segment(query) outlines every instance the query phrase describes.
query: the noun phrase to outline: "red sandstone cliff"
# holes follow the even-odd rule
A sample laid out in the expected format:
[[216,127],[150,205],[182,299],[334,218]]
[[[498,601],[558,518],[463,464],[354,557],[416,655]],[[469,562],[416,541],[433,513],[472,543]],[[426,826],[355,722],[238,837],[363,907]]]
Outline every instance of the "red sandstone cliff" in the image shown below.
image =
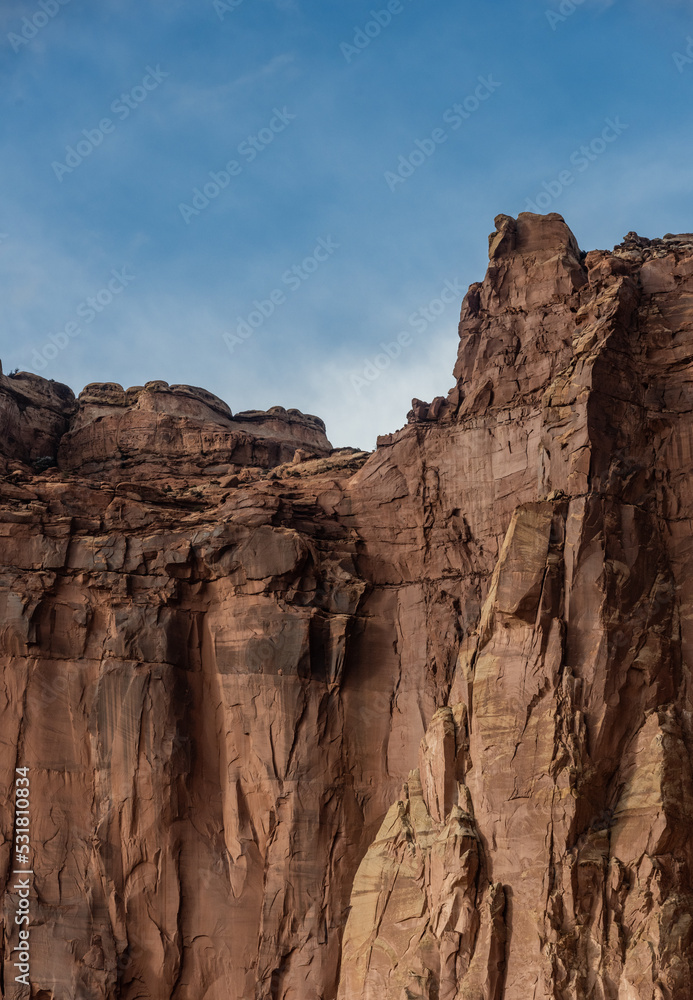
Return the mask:
[[156,383],[126,391],[112,384],[87,387],[77,401],[67,388],[31,375],[1,376],[0,598],[3,938],[2,996],[19,996],[11,971],[16,895],[11,882],[15,767],[28,766],[31,779],[31,979],[40,1000],[405,1000],[689,1000],[693,995],[692,780],[693,546],[693,236],[646,241],[631,233],[616,251],[582,254],[561,217],[497,218],[486,279],[471,286],[463,304],[454,389],[428,404],[415,399],[407,428],[380,440],[373,455],[331,449],[320,420],[289,410],[235,414],[204,390]]

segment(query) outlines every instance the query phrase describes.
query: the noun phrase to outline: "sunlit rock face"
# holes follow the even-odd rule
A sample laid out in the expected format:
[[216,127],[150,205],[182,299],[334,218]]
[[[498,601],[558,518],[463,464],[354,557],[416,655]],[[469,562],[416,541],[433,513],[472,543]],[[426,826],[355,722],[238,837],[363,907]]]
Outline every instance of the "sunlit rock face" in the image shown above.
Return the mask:
[[58,461],[62,469],[104,479],[122,479],[126,474],[139,481],[166,473],[175,475],[226,474],[244,467],[269,468],[291,460],[298,448],[316,456],[326,456],[332,451],[321,419],[275,406],[269,411],[249,411],[235,415],[222,400],[203,389],[184,385],[170,385],[159,381],[125,390],[118,384],[94,384],[86,387],[77,400],[78,410],[58,448]]
[[496,219],[487,276],[464,297],[454,388],[429,403],[415,400],[405,429],[380,439],[374,454],[331,448],[320,419],[282,408],[237,414],[205,390],[156,382],[126,390],[112,383],[88,386],[76,400],[68,388],[25,373],[0,377],[0,597],[3,937],[5,996],[20,996],[13,975],[14,768],[26,765],[31,778],[31,983],[40,1000],[689,1000],[693,996],[692,783],[693,541],[693,236],[646,240],[631,232],[615,251],[583,254],[560,215]]

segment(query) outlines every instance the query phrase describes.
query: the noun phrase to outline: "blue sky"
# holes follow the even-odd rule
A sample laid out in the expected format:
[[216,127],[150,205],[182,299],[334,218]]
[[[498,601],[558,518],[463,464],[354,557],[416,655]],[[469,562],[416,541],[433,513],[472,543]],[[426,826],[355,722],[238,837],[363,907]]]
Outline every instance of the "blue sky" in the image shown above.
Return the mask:
[[[691,99],[693,92],[693,19],[690,0],[550,0],[461,4],[446,0],[295,0],[67,0],[4,0],[0,13],[2,124],[0,167],[0,354],[4,369],[34,370],[79,390],[90,381],[116,381],[127,387],[156,378],[202,386],[222,396],[235,411],[279,404],[322,415],[333,444],[373,447],[376,435],[403,426],[412,396],[428,399],[451,388],[460,300],[468,284],[483,277],[494,215],[527,210],[528,199],[565,217],[583,249],[610,248],[631,228],[650,236],[693,230]],[[607,119],[619,126],[600,141]],[[590,159],[573,155],[586,144]]]

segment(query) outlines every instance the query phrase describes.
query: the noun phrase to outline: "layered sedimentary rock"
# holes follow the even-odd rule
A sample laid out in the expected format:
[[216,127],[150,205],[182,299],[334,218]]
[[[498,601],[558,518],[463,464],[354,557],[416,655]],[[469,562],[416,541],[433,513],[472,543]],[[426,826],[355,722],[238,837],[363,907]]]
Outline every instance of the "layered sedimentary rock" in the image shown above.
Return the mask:
[[123,479],[126,474],[141,481],[163,473],[176,476],[206,473],[213,475],[228,474],[246,467],[269,468],[290,460],[299,449],[312,456],[327,456],[331,450],[322,419],[296,411],[274,406],[270,411],[251,411],[233,415],[226,403],[206,390],[185,385],[169,385],[161,380],[124,390],[119,384],[95,384],[86,387],[77,400],[78,408],[68,430],[60,440],[57,458],[60,468],[103,479]]
[[[487,275],[464,298],[454,389],[429,403],[414,399],[407,427],[380,440],[374,454],[331,450],[320,421],[291,410],[236,414],[204,390],[154,383],[138,389],[90,385],[76,401],[68,389],[26,374],[2,379],[0,394],[3,445],[0,604],[2,788],[11,789],[15,766],[30,767],[33,862],[31,972],[36,997],[179,1000],[527,1000],[689,1000],[693,992],[691,609],[693,420],[693,236],[628,237],[612,252],[582,253],[560,215],[497,218]],[[14,811],[9,796],[0,815],[4,894],[4,996],[19,996],[10,972],[15,897],[10,880]]]
[[54,457],[59,443],[69,426],[70,420],[76,411],[74,395],[68,387],[29,373],[17,373],[9,377],[4,375],[0,366],[0,471],[7,472],[8,462],[14,459],[24,463],[40,460],[48,455]]

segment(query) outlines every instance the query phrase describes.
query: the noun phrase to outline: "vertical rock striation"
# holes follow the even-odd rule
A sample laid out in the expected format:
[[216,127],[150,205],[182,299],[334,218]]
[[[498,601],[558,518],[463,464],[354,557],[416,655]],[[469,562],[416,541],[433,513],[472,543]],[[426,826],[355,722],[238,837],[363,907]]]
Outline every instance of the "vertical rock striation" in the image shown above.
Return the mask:
[[[31,965],[34,995],[45,1000],[415,1000],[689,1000],[693,993],[692,780],[693,504],[693,236],[647,240],[632,233],[612,252],[582,253],[560,215],[497,217],[486,279],[471,286],[462,306],[455,386],[429,404],[415,399],[406,428],[380,439],[373,455],[330,448],[321,420],[289,410],[235,414],[205,390],[156,382],[126,391],[112,384],[87,387],[77,401],[67,388],[24,374],[1,378],[0,611],[2,789],[11,790],[16,765],[31,769],[33,863]],[[18,996],[11,976],[13,803],[7,794],[0,815],[5,997]]]

